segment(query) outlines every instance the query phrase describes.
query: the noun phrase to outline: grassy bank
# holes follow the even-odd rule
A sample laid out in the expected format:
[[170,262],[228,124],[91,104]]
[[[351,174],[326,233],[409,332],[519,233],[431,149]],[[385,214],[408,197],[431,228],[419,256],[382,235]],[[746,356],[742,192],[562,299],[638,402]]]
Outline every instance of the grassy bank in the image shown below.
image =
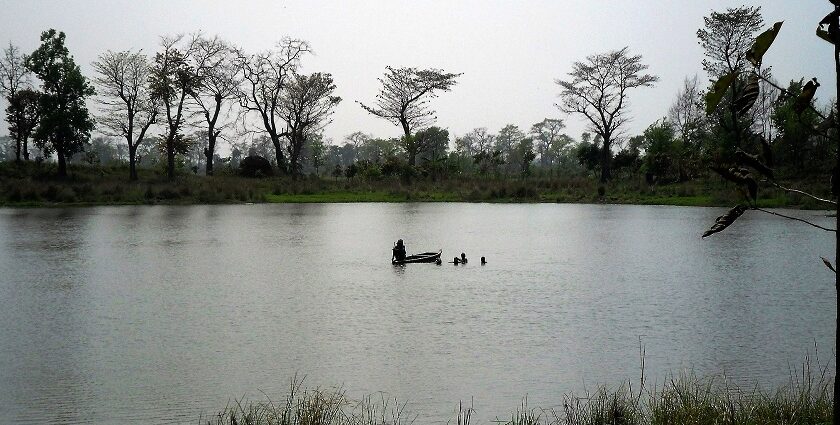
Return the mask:
[[[527,401],[507,415],[497,416],[497,423],[513,425],[649,425],[682,424],[708,425],[787,424],[791,425],[831,423],[833,402],[831,381],[822,379],[815,379],[808,374],[773,392],[766,392],[756,389],[745,391],[727,384],[725,379],[702,378],[686,375],[669,380],[662,387],[646,388],[634,392],[629,385],[613,389],[603,387],[591,393],[580,395],[569,394],[563,397],[555,409],[541,409],[528,406]],[[383,396],[353,401],[341,390],[302,390],[300,383],[293,381],[289,393],[282,402],[238,402],[228,406],[224,410],[201,422],[210,425],[234,424],[275,425],[309,424],[314,425],[405,425],[417,422],[418,414],[410,412],[410,405]],[[453,404],[452,424],[467,425],[473,423],[473,407],[460,404]]]
[[[715,179],[663,185],[649,185],[638,179],[621,180],[604,185],[589,177],[534,177],[526,179],[470,176],[443,179],[415,178],[410,181],[393,178],[370,180],[359,177],[353,179],[308,177],[297,179],[282,177],[252,179],[221,173],[210,178],[182,172],[174,181],[168,181],[161,171],[140,169],[140,180],[128,182],[126,166],[111,166],[107,167],[71,165],[69,178],[57,180],[53,164],[26,164],[0,163],[0,206],[50,206],[150,204],[207,204],[261,202],[291,203],[356,202],[493,202],[604,203],[649,205],[730,206],[742,201],[734,188]],[[813,209],[822,207],[808,198],[770,188],[759,192],[759,205],[763,207],[787,207]],[[798,186],[820,194],[827,190],[812,182],[798,182]]]

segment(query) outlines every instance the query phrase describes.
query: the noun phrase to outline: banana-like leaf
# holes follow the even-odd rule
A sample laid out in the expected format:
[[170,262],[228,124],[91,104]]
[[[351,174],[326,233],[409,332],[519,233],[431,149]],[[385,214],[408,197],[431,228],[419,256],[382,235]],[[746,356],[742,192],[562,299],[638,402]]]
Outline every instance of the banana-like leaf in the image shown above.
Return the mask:
[[834,41],[829,33],[821,27],[817,27],[816,31],[816,35],[826,41],[832,44],[835,44],[835,41]]
[[774,179],[773,170],[759,160],[758,156],[749,154],[745,152],[740,149],[738,149],[735,154],[736,162],[740,165],[749,166],[770,179]]
[[707,114],[712,114],[717,107],[726,92],[738,74],[734,72],[725,75],[715,82],[713,86],[707,94],[705,99],[706,103],[706,110]]
[[719,167],[711,167],[711,169],[721,175],[724,179],[742,186],[746,189],[748,198],[753,200],[757,200],[758,183],[750,176],[749,171],[743,168],[731,168],[727,169]]
[[729,226],[748,209],[742,205],[737,205],[731,209],[724,215],[717,217],[714,225],[710,229],[703,233],[702,238],[704,238],[724,230]]
[[760,67],[764,55],[772,44],[779,32],[783,24],[783,20],[779,22],[776,22],[772,28],[765,31],[757,37],[753,45],[747,53],[746,58],[756,67]]
[[830,261],[824,257],[820,257],[825,265],[829,268],[832,272],[837,273],[837,271]]
[[831,129],[837,127],[837,123],[835,119],[834,111],[831,111],[830,115],[817,127],[817,130],[821,132],[827,132]]
[[731,182],[738,184],[744,184],[745,180],[748,176],[748,170],[741,168],[725,168],[712,166],[711,169],[720,175],[725,179]]
[[815,95],[817,89],[820,85],[816,78],[811,79],[803,88],[799,96],[796,100],[794,106],[794,111],[798,114],[802,114],[810,105]]
[[743,92],[735,101],[735,105],[737,113],[740,117],[746,115],[755,103],[759,96],[759,78],[756,73],[752,73],[750,76]]
[[826,25],[830,26],[830,25],[838,23],[839,20],[840,22],[840,10],[834,10],[834,11],[825,16],[819,23],[820,26]]

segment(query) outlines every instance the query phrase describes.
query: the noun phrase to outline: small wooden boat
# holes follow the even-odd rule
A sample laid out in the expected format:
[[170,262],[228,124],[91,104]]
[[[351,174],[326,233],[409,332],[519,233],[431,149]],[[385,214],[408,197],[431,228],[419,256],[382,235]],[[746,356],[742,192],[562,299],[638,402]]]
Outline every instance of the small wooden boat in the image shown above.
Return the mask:
[[428,252],[407,256],[404,261],[392,260],[392,264],[397,265],[401,264],[418,263],[434,263],[440,260],[442,250],[437,252]]

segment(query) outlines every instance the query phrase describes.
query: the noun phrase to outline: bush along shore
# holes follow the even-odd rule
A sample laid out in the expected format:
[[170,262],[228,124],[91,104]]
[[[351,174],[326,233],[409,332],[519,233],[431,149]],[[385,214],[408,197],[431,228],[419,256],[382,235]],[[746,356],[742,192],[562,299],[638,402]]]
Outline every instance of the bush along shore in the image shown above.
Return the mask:
[[[602,387],[590,393],[565,395],[556,409],[542,409],[528,406],[527,400],[509,414],[496,417],[495,423],[510,425],[638,425],[692,424],[696,425],[785,424],[831,424],[833,417],[832,381],[822,374],[815,377],[806,365],[799,376],[792,376],[790,383],[770,393],[756,388],[746,391],[728,383],[725,378],[699,378],[689,373],[669,379],[658,387],[634,389],[632,385],[624,385],[614,389]],[[408,425],[422,422],[417,414],[410,411],[410,405],[382,395],[352,401],[342,389],[304,389],[299,380],[292,380],[291,390],[280,403],[266,399],[261,402],[237,401],[208,418],[202,418],[200,423],[210,425],[250,424],[255,425]],[[449,424],[468,425],[474,422],[475,406],[458,403]]]
[[[396,177],[369,178],[287,177],[249,178],[222,172],[210,178],[183,171],[175,180],[169,181],[161,170],[140,169],[138,181],[130,182],[125,178],[125,166],[104,166],[70,165],[68,178],[56,178],[53,164],[19,163],[0,163],[0,206],[15,207],[98,205],[261,203],[377,202],[464,202],[595,203],[700,206],[730,206],[740,200],[739,194],[717,179],[657,185],[649,185],[643,181],[617,182],[604,185],[588,177],[563,177],[495,178],[491,176],[450,177],[445,179],[418,177],[407,179]],[[808,197],[771,188],[761,193],[757,206],[815,209],[821,207]],[[820,194],[828,190],[817,183],[805,181],[798,185]]]

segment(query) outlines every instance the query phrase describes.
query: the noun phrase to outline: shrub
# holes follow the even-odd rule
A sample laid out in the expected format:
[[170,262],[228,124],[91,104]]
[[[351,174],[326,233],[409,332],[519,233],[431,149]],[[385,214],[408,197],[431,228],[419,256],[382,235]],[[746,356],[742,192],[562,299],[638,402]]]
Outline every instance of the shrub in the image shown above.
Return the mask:
[[240,162],[240,168],[239,172],[242,176],[254,178],[273,176],[273,170],[269,161],[265,158],[260,156],[253,155],[245,158]]

